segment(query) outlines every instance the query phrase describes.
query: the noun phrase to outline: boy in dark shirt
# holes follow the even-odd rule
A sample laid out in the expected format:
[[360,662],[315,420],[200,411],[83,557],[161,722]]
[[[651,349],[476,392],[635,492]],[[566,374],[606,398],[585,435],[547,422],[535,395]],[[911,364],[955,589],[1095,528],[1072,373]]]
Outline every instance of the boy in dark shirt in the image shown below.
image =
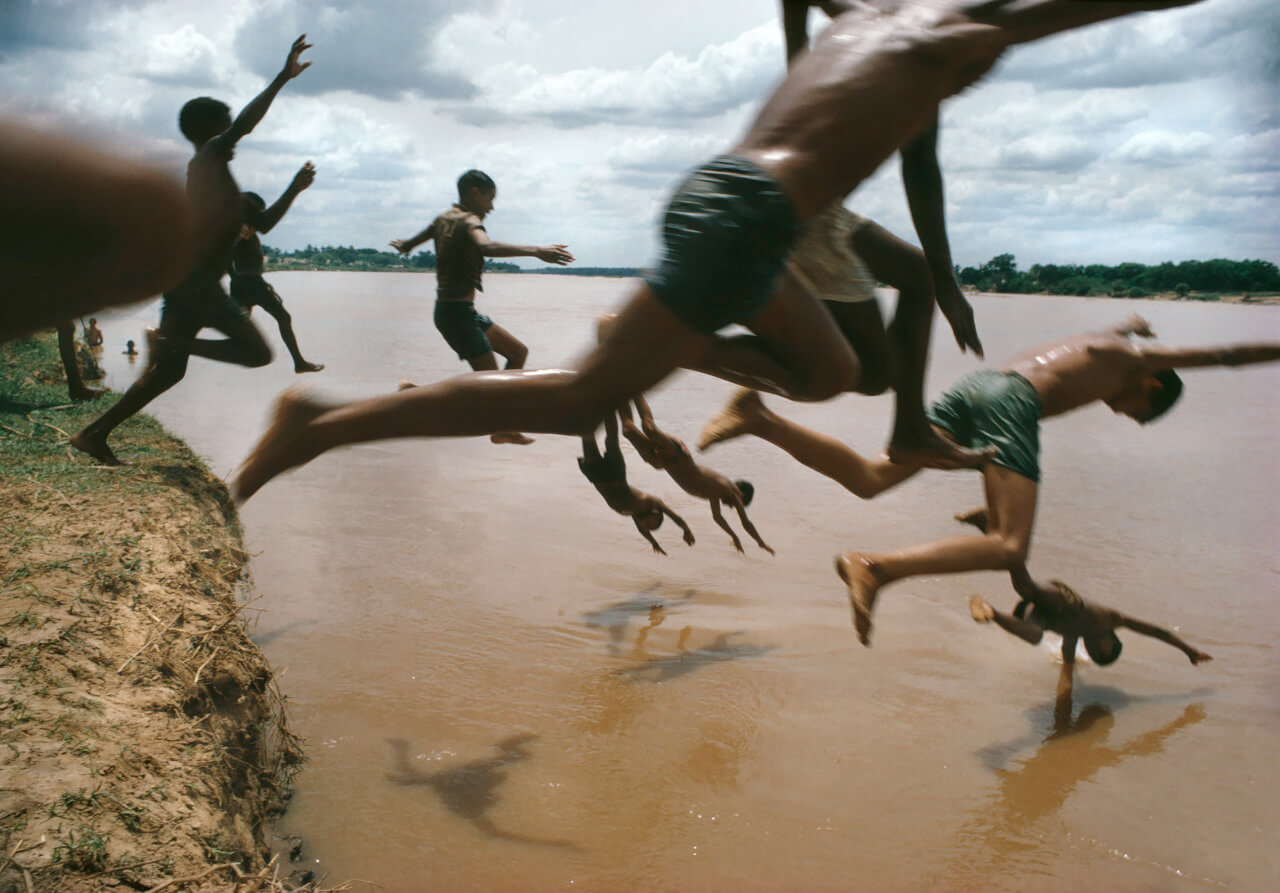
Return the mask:
[[620,514],[632,517],[636,528],[658,554],[666,554],[651,533],[663,524],[664,515],[670,517],[683,531],[685,544],[692,546],[696,540],[684,520],[659,499],[636,490],[627,483],[625,465],[619,442],[617,417],[611,413],[605,420],[606,437],[604,454],[600,454],[594,432],[582,438],[584,456],[577,460],[581,471],[599,492],[611,509]]
[[230,295],[249,313],[254,306],[260,306],[276,320],[282,338],[294,362],[296,374],[323,370],[324,365],[307,362],[302,356],[292,327],[291,318],[274,288],[263,279],[264,255],[258,233],[268,233],[287,212],[296,197],[314,182],[315,167],[308,161],[296,174],[290,185],[278,200],[268,208],[262,198],[253,192],[242,192],[246,222],[233,249],[230,282]]
[[[309,48],[304,35],[295,40],[283,68],[263,92],[245,107],[233,122],[227,105],[208,97],[200,97],[185,104],[179,116],[180,129],[196,148],[187,170],[187,194],[194,220],[196,264],[181,283],[166,293],[149,366],[120,399],[101,416],[71,437],[71,444],[106,465],[123,465],[110,449],[106,441],[114,429],[184,377],[190,355],[252,367],[267,365],[272,353],[243,308],[222,289],[221,278],[229,268],[233,246],[239,236],[244,217],[242,196],[228,167],[238,141],[253,130],[283,86],[312,64],[300,62],[300,55]],[[199,340],[194,337],[204,327],[217,328],[229,337],[223,340]]]
[[[425,241],[434,240],[436,249],[437,299],[434,314],[435,325],[451,348],[476,371],[498,369],[495,353],[506,359],[505,369],[522,369],[528,353],[526,345],[486,315],[477,312],[474,305],[476,292],[483,290],[482,274],[485,257],[534,257],[549,264],[564,265],[575,260],[566,245],[524,246],[491,241],[482,222],[494,206],[497,185],[485,172],[473,169],[464,173],[457,182],[458,202],[434,219],[428,227],[411,238],[391,240],[390,245],[405,256]],[[491,435],[494,443],[532,443],[531,439],[514,431]]]

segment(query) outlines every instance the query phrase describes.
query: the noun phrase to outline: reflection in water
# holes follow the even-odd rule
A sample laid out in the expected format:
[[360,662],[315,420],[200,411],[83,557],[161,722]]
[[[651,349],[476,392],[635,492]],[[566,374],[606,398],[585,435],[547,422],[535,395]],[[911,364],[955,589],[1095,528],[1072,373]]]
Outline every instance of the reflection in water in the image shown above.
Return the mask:
[[1071,792],[1104,769],[1116,766],[1133,757],[1157,754],[1175,733],[1204,719],[1207,714],[1200,703],[1190,704],[1178,718],[1125,744],[1110,746],[1106,741],[1115,723],[1114,708],[1131,700],[1107,688],[1092,692],[1092,702],[1074,714],[1071,693],[1058,697],[1054,705],[1051,728],[1035,752],[1014,769],[995,768],[999,783],[996,802],[981,805],[956,835],[957,852],[964,854],[962,866],[950,866],[959,876],[979,886],[990,880],[995,863],[1020,856],[1040,860],[1046,842],[1039,821],[1059,814]]
[[486,815],[499,802],[494,790],[507,778],[505,766],[528,759],[532,756],[523,746],[537,737],[527,734],[503,739],[496,746],[501,754],[495,758],[474,760],[463,765],[435,772],[422,772],[412,768],[409,759],[409,743],[403,739],[391,739],[394,771],[387,774],[388,780],[400,785],[423,785],[432,788],[448,809],[491,837],[531,844],[577,849],[571,842],[528,837],[500,829]]
[[710,664],[744,658],[760,657],[772,651],[774,647],[749,644],[731,645],[728,640],[731,636],[742,635],[741,631],[720,634],[710,645],[690,651],[684,650],[690,631],[686,626],[681,632],[677,646],[680,650],[675,654],[645,660],[637,664],[614,671],[616,675],[630,682],[660,683],[685,675]]
[[661,624],[665,617],[667,606],[687,602],[694,596],[694,590],[688,589],[676,598],[662,595],[662,590],[666,588],[661,584],[656,584],[628,599],[582,615],[584,624],[590,628],[602,628],[608,631],[610,638],[609,649],[611,654],[617,652],[625,636],[631,617],[641,615],[648,615],[649,624],[643,628],[636,646],[637,650],[642,648],[649,630]]

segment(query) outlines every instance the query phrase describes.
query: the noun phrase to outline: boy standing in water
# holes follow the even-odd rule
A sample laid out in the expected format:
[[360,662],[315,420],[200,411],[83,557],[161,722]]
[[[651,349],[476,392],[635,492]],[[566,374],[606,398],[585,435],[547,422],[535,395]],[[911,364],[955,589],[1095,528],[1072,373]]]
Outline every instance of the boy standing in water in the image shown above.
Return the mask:
[[[496,196],[496,183],[482,171],[471,169],[457,180],[458,201],[447,211],[436,217],[428,227],[411,238],[391,240],[391,246],[405,256],[425,241],[434,240],[436,249],[437,300],[434,312],[434,323],[450,347],[474,370],[494,370],[498,368],[495,352],[506,360],[505,369],[522,369],[527,356],[528,347],[489,317],[476,311],[474,304],[476,292],[483,290],[482,273],[486,257],[534,257],[550,264],[565,265],[575,260],[566,245],[524,246],[492,241],[488,236],[483,220],[493,209]],[[533,440],[515,432],[502,432],[491,435],[492,442],[526,444]]]
[[308,161],[296,174],[290,185],[278,200],[268,208],[260,196],[252,192],[243,192],[245,221],[233,250],[230,281],[230,295],[250,314],[254,306],[260,306],[276,320],[282,338],[294,362],[296,373],[321,371],[325,365],[307,362],[302,356],[292,327],[292,319],[275,290],[263,277],[264,257],[259,234],[269,232],[289,209],[295,198],[313,183],[315,175],[315,167]]
[[[187,171],[187,195],[194,220],[196,264],[180,284],[166,293],[149,366],[119,400],[101,416],[71,437],[71,444],[106,465],[123,465],[106,443],[114,429],[183,378],[191,355],[251,367],[267,365],[272,353],[245,310],[222,289],[221,279],[228,269],[233,248],[244,220],[243,199],[229,168],[236,144],[256,127],[283,86],[312,64],[299,62],[301,54],[310,47],[303,34],[293,43],[283,68],[271,83],[232,120],[226,104],[208,97],[195,98],[184,105],[179,117],[179,127],[196,149]],[[204,327],[215,327],[228,336],[225,340],[196,340],[195,335]]]
[[[737,345],[742,364],[716,359],[723,378],[738,369],[741,380],[796,399],[823,400],[860,386],[862,365],[823,305],[785,269],[787,258],[803,223],[852,191],[899,148],[932,122],[940,102],[978,81],[1008,47],[1132,12],[1186,5],[1197,0],[1086,2],[1079,0],[903,0],[891,9],[861,9],[839,16],[794,65],[738,144],[692,173],[669,203],[664,222],[665,253],[660,264],[635,290],[602,341],[573,370],[511,370],[475,373],[329,409],[292,392],[280,398],[272,425],[231,482],[241,502],[275,476],[339,446],[398,437],[474,436],[514,430],[584,435],[628,398],[647,392],[679,367],[700,369],[719,345],[714,335],[730,323],[743,323],[759,338]],[[932,430],[920,406],[917,417],[896,423],[891,448],[902,461],[947,468],[982,461],[984,454],[964,451]]]

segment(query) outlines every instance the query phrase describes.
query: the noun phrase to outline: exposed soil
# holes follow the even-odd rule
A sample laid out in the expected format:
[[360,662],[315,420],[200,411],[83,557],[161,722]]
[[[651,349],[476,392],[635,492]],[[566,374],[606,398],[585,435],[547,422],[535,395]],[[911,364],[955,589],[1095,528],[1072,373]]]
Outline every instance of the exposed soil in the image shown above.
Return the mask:
[[[87,405],[0,414],[0,846],[0,893],[116,889],[230,889],[239,876],[258,875],[237,889],[281,888],[270,876],[289,869],[270,867],[265,838],[271,816],[282,807],[302,752],[286,727],[272,670],[245,632],[245,561],[239,521],[226,489],[190,450],[147,417],[124,424],[114,438],[138,464],[120,469],[105,469],[67,445],[67,436],[110,404],[110,395]],[[0,395],[20,403],[66,401],[54,340],[42,338],[0,346]]]

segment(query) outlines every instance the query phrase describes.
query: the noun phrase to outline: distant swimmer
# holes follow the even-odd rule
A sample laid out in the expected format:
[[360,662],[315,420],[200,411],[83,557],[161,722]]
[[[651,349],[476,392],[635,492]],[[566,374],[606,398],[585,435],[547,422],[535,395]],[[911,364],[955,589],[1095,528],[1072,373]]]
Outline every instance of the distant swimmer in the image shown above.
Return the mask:
[[[1136,314],[1111,329],[1066,337],[1021,353],[1000,370],[980,370],[961,379],[934,404],[928,416],[939,433],[971,448],[994,449],[994,456],[981,467],[987,499],[984,535],[957,537],[887,553],[844,552],[836,559],[837,571],[846,585],[859,639],[869,645],[872,610],[881,587],[908,577],[985,570],[1023,571],[1029,548],[1039,488],[1039,421],[1097,401],[1144,424],[1164,414],[1179,397],[1183,386],[1175,368],[1247,365],[1280,360],[1280,342],[1267,342],[1203,348],[1176,348],[1133,340],[1155,338],[1148,322]],[[703,433],[703,448],[748,434],[779,446],[805,465],[838,482],[859,497],[869,499],[913,476],[920,468],[864,458],[840,442],[797,425],[764,408],[757,395],[741,391]]]
[[737,552],[744,551],[740,540],[721,512],[721,502],[726,503],[736,511],[745,531],[765,551],[775,554],[773,549],[764,542],[747,516],[746,507],[753,500],[754,488],[750,482],[743,480],[733,481],[722,475],[696,463],[684,442],[669,435],[657,428],[650,409],[644,398],[638,396],[633,400],[642,423],[637,427],[629,408],[624,406],[619,412],[624,434],[647,463],[666,472],[686,493],[708,501],[713,519],[729,536]]
[[259,306],[276,320],[282,338],[293,360],[296,373],[319,372],[325,365],[308,362],[302,355],[292,325],[292,319],[275,290],[263,277],[265,259],[259,235],[269,232],[290,208],[295,198],[313,183],[316,169],[309,160],[295,175],[289,186],[277,201],[268,207],[260,196],[252,192],[243,192],[245,222],[233,249],[230,276],[230,295],[250,313],[254,306]]
[[97,319],[91,317],[85,330],[85,340],[87,345],[92,348],[98,348],[102,347],[104,340],[103,334],[97,323]]
[[[179,128],[196,149],[187,169],[187,193],[196,229],[196,262],[183,281],[165,293],[159,326],[155,334],[147,368],[113,406],[71,438],[71,444],[106,465],[123,465],[107,444],[108,437],[119,425],[184,378],[190,356],[257,368],[271,362],[271,351],[245,309],[228,295],[220,283],[229,268],[232,251],[244,221],[243,199],[229,168],[237,144],[256,127],[281,89],[312,64],[299,59],[310,46],[302,35],[293,42],[281,72],[232,120],[228,106],[210,97],[199,97],[184,104],[179,116]],[[216,328],[228,337],[221,340],[200,340],[195,337],[205,327]]]
[[1059,695],[1071,690],[1077,643],[1082,640],[1089,657],[1100,666],[1107,666],[1119,658],[1123,646],[1115,630],[1123,628],[1157,639],[1181,650],[1195,666],[1213,659],[1210,655],[1195,648],[1167,629],[1130,617],[1116,610],[1087,602],[1061,581],[1053,580],[1048,584],[1033,587],[1039,592],[1054,589],[1060,593],[1061,608],[1052,609],[1024,597],[1010,615],[995,609],[979,595],[970,596],[970,615],[979,623],[993,622],[1006,631],[1031,644],[1038,644],[1046,630],[1061,634],[1063,671],[1059,684]]
[[121,353],[134,359],[138,354],[134,340],[128,340],[126,343],[126,349]]
[[[567,245],[528,246],[497,242],[489,239],[483,220],[493,210],[497,191],[495,182],[484,172],[472,169],[464,173],[457,182],[458,202],[436,218],[426,228],[412,238],[391,240],[391,246],[405,256],[426,241],[433,240],[436,248],[437,298],[433,322],[450,347],[474,370],[494,370],[498,368],[495,352],[506,360],[505,369],[523,369],[529,350],[526,345],[486,315],[479,313],[474,306],[476,292],[483,291],[482,274],[486,257],[533,257],[550,264],[565,265],[575,260]],[[494,443],[532,443],[531,439],[515,432],[501,432],[490,436]]]
[[692,546],[695,541],[694,535],[683,519],[659,499],[636,490],[627,483],[625,464],[619,441],[617,416],[609,415],[605,421],[605,452],[600,453],[594,434],[582,437],[583,455],[578,461],[581,472],[595,487],[610,508],[619,514],[630,516],[638,531],[658,554],[667,554],[651,534],[662,525],[665,516],[669,516],[683,531],[685,544]]
[[[231,482],[236,499],[245,500],[273,478],[339,446],[391,438],[477,436],[519,431],[584,436],[626,400],[649,391],[679,367],[705,370],[714,351],[716,375],[795,399],[821,401],[860,387],[863,366],[826,308],[785,264],[804,224],[870,177],[882,163],[935,119],[939,102],[973,85],[1013,45],[1138,11],[1186,5],[1194,0],[1083,3],[1076,0],[913,0],[889,10],[862,8],[837,17],[794,64],[737,145],[694,170],[676,190],[663,217],[664,255],[634,290],[604,339],[570,369],[482,371],[345,405],[312,417],[301,394],[289,392],[281,397],[271,425]],[[919,464],[951,466],[974,460],[918,418],[905,427],[912,435],[892,442],[889,448]],[[723,344],[715,335],[734,322],[744,324],[754,335]]]

